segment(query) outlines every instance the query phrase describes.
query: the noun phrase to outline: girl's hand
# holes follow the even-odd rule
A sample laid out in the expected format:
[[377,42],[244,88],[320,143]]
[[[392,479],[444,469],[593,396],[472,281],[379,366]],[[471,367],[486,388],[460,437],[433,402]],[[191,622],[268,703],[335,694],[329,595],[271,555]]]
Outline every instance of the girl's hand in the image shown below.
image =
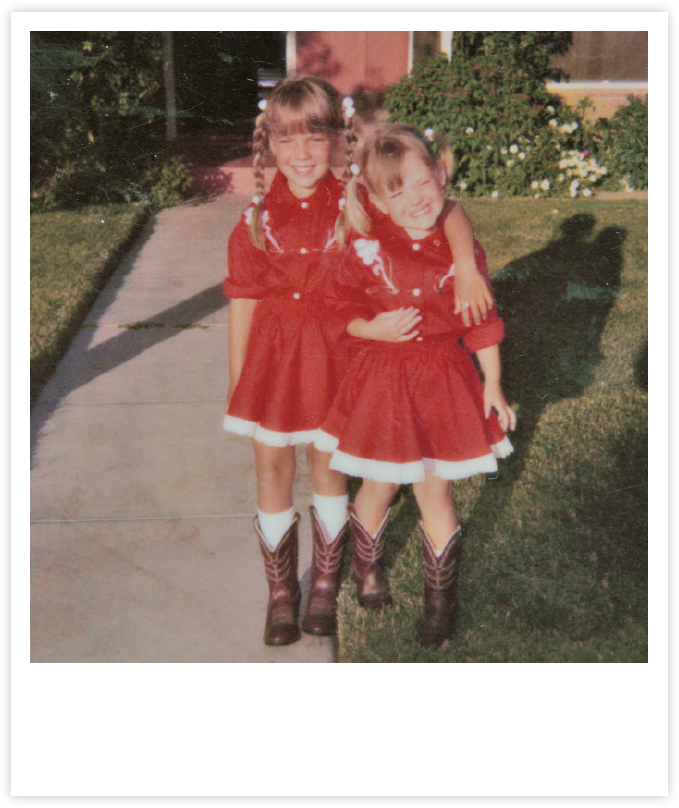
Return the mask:
[[503,431],[514,430],[516,426],[516,415],[513,409],[507,404],[499,384],[494,383],[492,384],[486,384],[484,388],[484,409],[486,419],[490,416],[491,410],[495,410],[501,427]]
[[469,327],[472,321],[479,326],[487,316],[494,304],[493,297],[482,275],[475,269],[473,272],[455,272],[455,307],[454,314],[461,314],[464,325]]
[[352,321],[347,328],[348,333],[358,338],[390,342],[402,342],[410,340],[419,335],[419,330],[413,330],[422,319],[419,309],[412,307],[379,313],[371,320],[359,319]]

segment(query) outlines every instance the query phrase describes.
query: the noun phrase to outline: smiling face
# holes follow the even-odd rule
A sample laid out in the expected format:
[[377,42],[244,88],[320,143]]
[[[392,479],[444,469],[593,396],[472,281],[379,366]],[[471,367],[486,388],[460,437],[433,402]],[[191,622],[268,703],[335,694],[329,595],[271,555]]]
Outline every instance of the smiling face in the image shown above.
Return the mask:
[[276,159],[278,168],[286,179],[291,192],[298,198],[304,198],[311,195],[330,168],[334,139],[329,134],[322,132],[302,132],[304,133],[274,135],[270,138],[269,147]]
[[383,185],[375,192],[370,194],[371,199],[378,209],[389,216],[396,225],[404,228],[411,238],[416,239],[422,238],[434,231],[444,204],[443,188],[446,178],[445,167],[439,162],[433,167],[427,164],[420,155],[413,151],[407,151],[400,159],[399,173],[400,183],[390,182],[391,188]]

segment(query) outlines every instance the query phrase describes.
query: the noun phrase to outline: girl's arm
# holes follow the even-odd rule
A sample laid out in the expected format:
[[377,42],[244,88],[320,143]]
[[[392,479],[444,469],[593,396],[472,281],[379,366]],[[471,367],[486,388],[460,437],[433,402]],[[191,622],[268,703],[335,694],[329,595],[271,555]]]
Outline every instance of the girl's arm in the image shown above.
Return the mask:
[[475,257],[474,236],[473,226],[459,203],[448,199],[446,203],[447,212],[443,224],[445,234],[454,257],[455,269],[455,314],[461,313],[464,324],[469,327],[472,317],[475,324],[479,325],[487,315],[494,303],[493,298],[483,277],[478,270]]
[[516,415],[513,409],[506,403],[500,384],[501,367],[499,349],[498,344],[481,349],[476,352],[484,379],[484,403],[485,417],[488,418],[493,408],[496,412],[503,431],[512,430],[516,427]]
[[229,386],[227,397],[224,410],[226,414],[229,404],[242,370],[247,346],[250,333],[253,314],[258,301],[246,298],[237,298],[231,300],[229,304],[228,331]]
[[382,312],[370,320],[363,318],[357,318],[348,324],[346,330],[349,335],[363,339],[391,342],[404,342],[412,339],[419,334],[419,330],[413,330],[422,319],[420,311],[412,306],[406,309],[402,308],[396,310]]

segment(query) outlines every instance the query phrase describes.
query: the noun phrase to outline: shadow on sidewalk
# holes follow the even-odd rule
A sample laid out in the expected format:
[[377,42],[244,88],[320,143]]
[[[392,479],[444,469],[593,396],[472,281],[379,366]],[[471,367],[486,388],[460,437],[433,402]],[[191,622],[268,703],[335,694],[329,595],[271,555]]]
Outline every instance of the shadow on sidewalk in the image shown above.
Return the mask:
[[31,460],[44,425],[62,400],[75,390],[134,358],[147,350],[189,328],[198,327],[201,320],[228,305],[220,282],[173,306],[157,313],[142,321],[119,326],[119,333],[96,346],[84,349],[80,347],[85,332],[96,327],[84,327],[75,338],[66,357],[58,367],[34,409],[31,421]]

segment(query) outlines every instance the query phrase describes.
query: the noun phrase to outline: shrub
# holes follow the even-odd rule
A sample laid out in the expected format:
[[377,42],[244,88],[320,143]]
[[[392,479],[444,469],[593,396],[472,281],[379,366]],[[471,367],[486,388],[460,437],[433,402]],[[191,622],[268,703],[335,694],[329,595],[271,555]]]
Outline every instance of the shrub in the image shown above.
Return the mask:
[[609,187],[618,188],[622,185],[626,190],[643,190],[648,188],[648,96],[637,97],[631,95],[627,97],[628,104],[618,109],[611,119],[600,119],[597,123],[597,136],[599,140],[599,149],[609,170],[610,178],[608,182]]
[[71,105],[70,114],[49,125],[40,111],[45,105],[45,82],[39,82],[39,72],[32,88],[32,110],[39,124],[32,147],[32,207],[71,208],[86,204],[145,201],[158,206],[178,203],[188,190],[190,182],[188,169],[169,153],[165,138],[165,116],[162,77],[162,34],[158,32],[90,32],[83,34],[84,41],[77,57],[68,51],[73,62],[68,84],[68,95]]
[[588,196],[602,183],[609,172],[599,153],[602,139],[585,121],[584,113],[590,102],[586,99],[576,108],[571,108],[547,91],[544,81],[550,77],[548,63],[551,55],[564,51],[568,41],[556,32],[480,32],[474,35],[460,33],[456,35],[454,51],[450,60],[442,55],[431,61],[414,66],[413,73],[386,89],[385,105],[392,119],[410,123],[423,129],[434,128],[446,136],[456,156],[456,171],[451,181],[457,192],[474,196]]

